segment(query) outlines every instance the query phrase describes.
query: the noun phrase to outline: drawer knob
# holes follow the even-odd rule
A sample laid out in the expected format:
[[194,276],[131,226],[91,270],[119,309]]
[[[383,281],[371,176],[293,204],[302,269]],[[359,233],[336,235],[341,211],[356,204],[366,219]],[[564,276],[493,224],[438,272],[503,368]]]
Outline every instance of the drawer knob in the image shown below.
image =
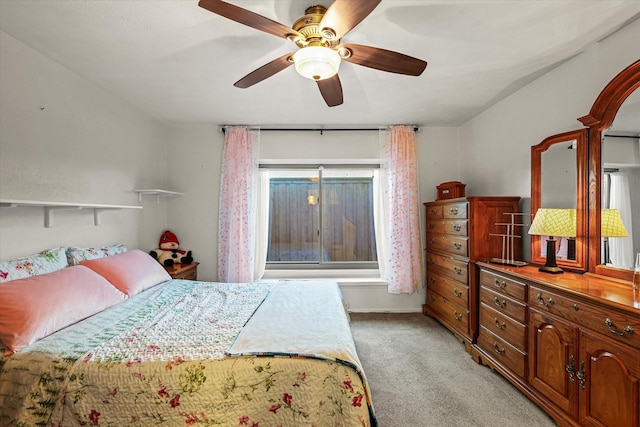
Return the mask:
[[435,224],[431,223],[429,223],[429,227],[430,229],[434,229],[435,228]]
[[496,318],[494,318],[494,322],[496,327],[503,330],[506,328],[506,323],[504,322],[500,323],[498,319]]
[[454,288],[453,291],[454,295],[457,297],[461,297],[462,295],[462,291],[458,291],[460,290]]
[[455,242],[457,243],[453,243],[454,248],[459,250],[460,248],[461,250],[462,244],[460,243]]
[[431,212],[432,215],[436,215],[437,214],[437,210],[436,209],[432,209]]
[[461,230],[461,225],[459,224],[455,224],[454,226],[453,224],[453,229],[458,232]]
[[611,319],[610,318],[606,318],[604,322],[607,327],[608,327],[610,332],[613,334],[621,336],[625,336],[625,334],[631,334],[634,332],[633,328],[629,325],[625,326],[621,332],[616,329]]
[[458,213],[458,208],[450,208],[449,212],[454,215],[457,215]]
[[462,273],[462,269],[458,267],[453,267],[453,270],[456,274],[461,275]]
[[506,353],[506,348],[502,348],[501,350],[496,342],[494,342],[493,347],[495,352],[502,355]]
[[541,292],[536,295],[536,299],[538,299],[540,305],[542,305],[546,307],[549,307],[555,303],[555,302],[551,297],[546,301],[544,301],[544,297],[543,299]]
[[431,283],[435,283],[436,281],[436,280],[433,276],[429,276],[429,279]]
[[435,239],[431,238],[429,241],[430,244],[434,244],[435,243]]
[[500,301],[497,297],[494,297],[494,301],[495,305],[501,308],[504,308],[506,305],[506,300],[504,300]]
[[456,311],[455,310],[453,314],[455,319],[459,321],[462,320],[463,315],[459,313]]
[[504,289],[506,286],[507,285],[506,281],[502,281],[501,283],[498,279],[495,279],[495,283],[496,287]]

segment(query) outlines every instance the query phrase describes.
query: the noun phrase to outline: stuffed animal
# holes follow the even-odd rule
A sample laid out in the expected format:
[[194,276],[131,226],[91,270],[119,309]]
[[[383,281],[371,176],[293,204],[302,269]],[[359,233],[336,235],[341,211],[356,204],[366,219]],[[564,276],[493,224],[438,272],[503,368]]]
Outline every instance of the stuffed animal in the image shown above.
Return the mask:
[[158,249],[152,250],[149,254],[164,266],[169,267],[177,263],[186,264],[193,262],[192,252],[180,249],[179,248],[179,242],[177,236],[168,230],[161,235]]

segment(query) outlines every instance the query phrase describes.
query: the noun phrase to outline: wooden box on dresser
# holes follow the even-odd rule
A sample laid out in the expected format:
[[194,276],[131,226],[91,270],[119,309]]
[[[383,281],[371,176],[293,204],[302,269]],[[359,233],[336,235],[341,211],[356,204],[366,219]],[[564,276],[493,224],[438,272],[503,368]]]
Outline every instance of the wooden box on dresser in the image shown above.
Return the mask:
[[[423,306],[423,313],[435,318],[452,332],[465,346],[467,351],[471,353],[471,345],[477,337],[478,325],[478,270],[474,262],[502,256],[502,238],[490,234],[504,234],[507,228],[497,224],[510,222],[510,216],[505,214],[519,212],[519,197],[465,197],[424,203],[426,211],[426,263],[427,267],[426,286],[426,302]],[[520,244],[515,247],[515,258],[520,256]]]
[[566,273],[554,275],[538,271],[537,267],[529,266],[518,268],[479,263],[481,287],[480,336],[472,351],[474,359],[491,367],[499,372],[547,412],[561,426],[640,427],[640,294],[632,290],[630,283],[591,274]]

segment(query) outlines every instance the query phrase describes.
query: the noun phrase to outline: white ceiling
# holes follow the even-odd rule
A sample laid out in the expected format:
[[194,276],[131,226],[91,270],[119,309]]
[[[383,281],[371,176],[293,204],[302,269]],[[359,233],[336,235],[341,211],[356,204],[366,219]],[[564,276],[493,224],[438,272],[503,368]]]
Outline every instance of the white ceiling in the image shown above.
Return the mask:
[[[344,94],[344,105],[328,108],[314,82],[298,75],[291,67],[247,89],[234,88],[233,82],[266,63],[297,48],[293,43],[218,16],[198,6],[196,0],[0,0],[0,29],[34,49],[162,121],[196,123],[308,126],[312,125],[355,126],[404,123],[428,126],[460,125],[499,100],[640,16],[640,0],[385,0],[358,26],[342,38],[344,42],[363,44],[401,52],[427,61],[429,65],[420,77],[391,74],[344,62],[339,72]],[[290,26],[317,0],[233,0],[235,4]],[[319,0],[320,4],[329,6],[330,0]]]

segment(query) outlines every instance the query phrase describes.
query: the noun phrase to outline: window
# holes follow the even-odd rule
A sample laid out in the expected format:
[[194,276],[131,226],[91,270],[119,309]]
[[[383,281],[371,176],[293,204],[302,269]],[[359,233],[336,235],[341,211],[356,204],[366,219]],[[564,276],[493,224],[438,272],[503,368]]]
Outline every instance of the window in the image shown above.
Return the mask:
[[377,259],[373,212],[374,180],[378,178],[373,166],[360,167],[331,165],[326,167],[269,168],[269,206],[267,268],[305,268],[377,268]]

